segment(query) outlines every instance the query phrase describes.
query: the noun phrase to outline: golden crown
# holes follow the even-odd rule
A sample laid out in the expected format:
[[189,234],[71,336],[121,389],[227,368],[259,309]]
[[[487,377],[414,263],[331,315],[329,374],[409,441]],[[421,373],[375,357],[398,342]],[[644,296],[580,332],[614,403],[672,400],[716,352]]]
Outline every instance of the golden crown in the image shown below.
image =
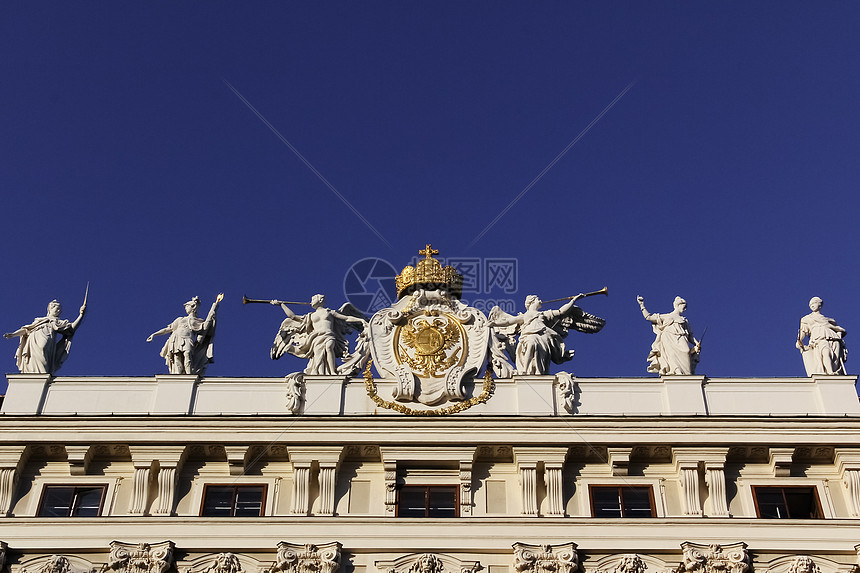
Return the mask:
[[411,293],[416,286],[431,286],[437,288],[446,288],[453,297],[460,298],[463,286],[463,276],[452,266],[442,266],[440,262],[431,255],[439,254],[439,250],[433,249],[428,243],[425,249],[419,250],[419,254],[425,255],[425,259],[420,259],[414,267],[407,265],[400,274],[395,277],[396,286],[398,298]]

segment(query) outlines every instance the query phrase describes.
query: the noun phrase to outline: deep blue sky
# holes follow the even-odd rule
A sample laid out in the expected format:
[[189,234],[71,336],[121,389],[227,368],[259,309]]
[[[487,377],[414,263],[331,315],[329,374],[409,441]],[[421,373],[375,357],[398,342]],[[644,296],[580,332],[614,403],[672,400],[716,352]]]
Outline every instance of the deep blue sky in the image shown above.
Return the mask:
[[[61,299],[66,317],[73,318],[89,280],[89,311],[61,375],[153,375],[167,370],[158,353],[163,339],[147,345],[144,338],[183,313],[182,303],[198,294],[205,308],[223,290],[212,376],[280,376],[304,367],[298,359],[269,360],[268,347],[284,315],[273,306],[241,306],[241,296],[302,300],[326,292],[332,307],[344,303],[344,273],[359,259],[379,256],[401,269],[428,240],[446,256],[515,258],[518,262],[517,306],[529,292],[550,299],[609,286],[610,296],[587,299],[581,306],[608,320],[603,333],[568,337],[577,354],[568,369],[581,376],[642,376],[653,335],[633,299],[641,293],[651,311],[668,312],[676,293],[686,297],[695,333],[708,327],[699,373],[715,376],[803,376],[794,342],[799,319],[813,294],[825,299],[824,312],[848,329],[848,348],[860,353],[858,290],[860,139],[859,5],[848,2],[393,2],[162,3],[5,3],[0,10],[0,167],[3,280],[0,285],[0,331],[10,331],[44,313],[48,300]],[[227,80],[394,246],[387,246],[273,134],[225,84]],[[474,238],[632,81],[635,85],[471,248]],[[16,343],[0,339],[0,365],[12,373]]]

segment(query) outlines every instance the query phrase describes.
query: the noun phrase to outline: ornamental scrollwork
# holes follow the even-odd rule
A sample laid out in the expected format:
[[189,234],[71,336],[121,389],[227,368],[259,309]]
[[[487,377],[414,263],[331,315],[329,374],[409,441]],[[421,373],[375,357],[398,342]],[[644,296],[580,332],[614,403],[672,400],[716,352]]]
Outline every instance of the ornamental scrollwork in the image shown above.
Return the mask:
[[747,545],[742,542],[727,545],[713,544],[709,545],[686,542],[682,546],[684,558],[680,568],[681,573],[749,573],[751,569],[751,560],[747,550]]
[[340,566],[341,550],[342,546],[338,541],[320,545],[308,544],[304,545],[284,542],[278,543],[277,561],[271,572],[296,573],[336,573]]
[[103,572],[114,571],[121,573],[163,573],[172,565],[173,559],[174,544],[171,540],[154,544],[142,543],[134,544],[112,541],[108,561],[103,568]]
[[521,573],[575,573],[579,571],[580,566],[575,543],[571,542],[566,544],[553,546],[548,544],[536,545],[517,543],[513,544],[514,552],[514,565],[516,570]]

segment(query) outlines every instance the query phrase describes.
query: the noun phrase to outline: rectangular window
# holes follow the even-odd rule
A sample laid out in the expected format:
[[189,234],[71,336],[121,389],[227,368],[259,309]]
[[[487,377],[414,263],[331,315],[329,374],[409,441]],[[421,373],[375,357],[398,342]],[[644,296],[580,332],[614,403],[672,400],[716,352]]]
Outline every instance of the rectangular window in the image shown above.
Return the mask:
[[654,509],[653,490],[651,486],[640,486],[622,485],[620,486],[590,486],[589,490],[593,517],[626,518],[648,518],[656,516]]
[[761,518],[778,519],[819,519],[823,518],[815,486],[790,487],[752,486],[755,501],[757,516]]
[[398,493],[397,516],[402,517],[429,517],[434,518],[457,517],[459,512],[458,501],[458,486],[434,486],[402,486]]
[[201,515],[208,517],[237,517],[262,516],[265,502],[266,485],[206,485],[204,491]]
[[101,514],[102,507],[106,486],[102,485],[90,486],[51,486],[44,486],[38,512],[38,517],[95,517]]

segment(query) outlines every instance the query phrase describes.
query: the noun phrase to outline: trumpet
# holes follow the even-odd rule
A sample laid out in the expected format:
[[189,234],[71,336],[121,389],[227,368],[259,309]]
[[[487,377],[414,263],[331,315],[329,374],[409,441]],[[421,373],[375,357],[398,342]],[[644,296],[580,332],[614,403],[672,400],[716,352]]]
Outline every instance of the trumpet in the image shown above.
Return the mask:
[[[243,295],[242,301],[243,305],[250,303],[272,304],[273,300],[251,299],[247,297],[248,296]],[[311,303],[307,302],[286,301],[276,300],[273,302],[276,304],[301,305],[311,305]]]
[[[583,297],[587,297],[602,294],[608,296],[608,287],[604,286],[601,290],[595,291],[583,294]],[[550,303],[570,300],[574,298],[576,295],[572,296],[566,297],[541,302],[545,304]]]

